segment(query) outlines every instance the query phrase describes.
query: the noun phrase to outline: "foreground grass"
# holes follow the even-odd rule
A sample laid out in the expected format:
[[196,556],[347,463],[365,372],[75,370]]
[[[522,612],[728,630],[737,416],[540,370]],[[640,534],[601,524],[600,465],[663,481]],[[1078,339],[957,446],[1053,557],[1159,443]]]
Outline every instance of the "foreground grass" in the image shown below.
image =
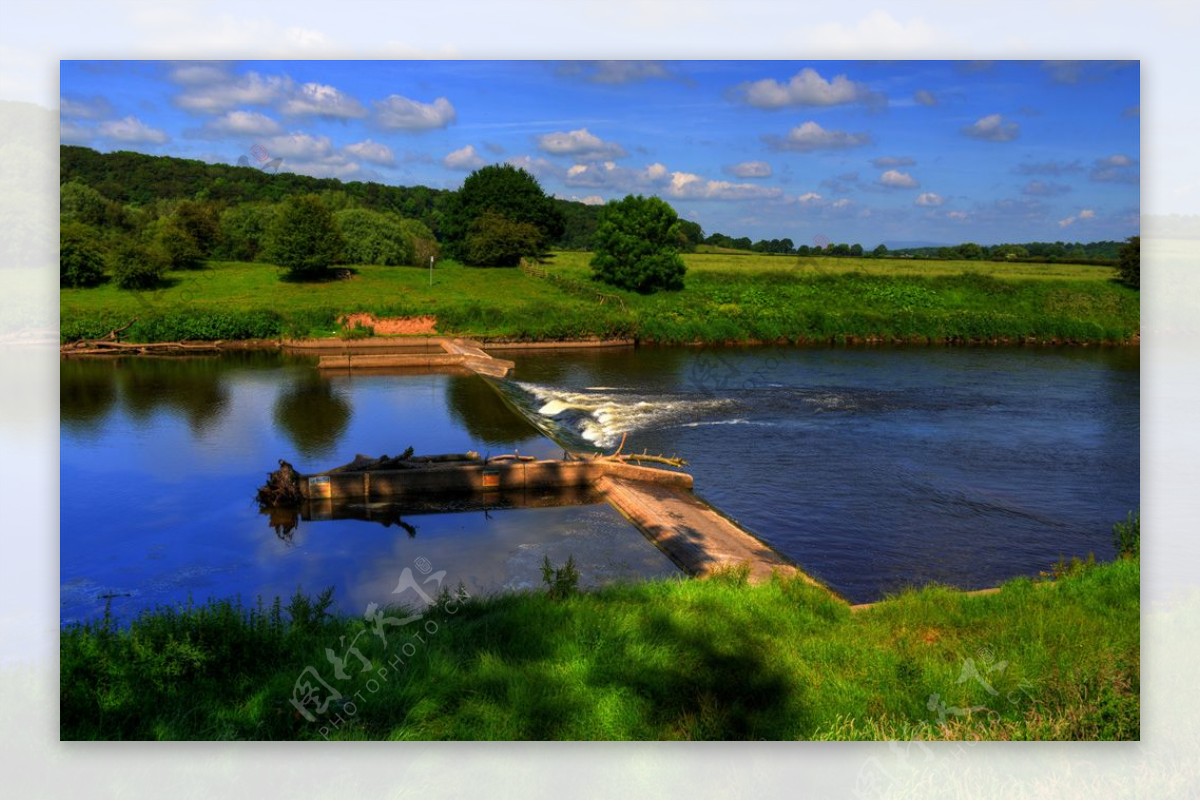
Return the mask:
[[[61,638],[61,737],[67,739],[1137,739],[1139,735],[1139,563],[1129,558],[1101,566],[1079,566],[1055,584],[1011,581],[997,595],[971,596],[936,587],[910,592],[858,613],[798,580],[750,587],[735,573],[704,581],[666,581],[618,586],[556,600],[540,592],[443,603],[406,627],[386,629],[386,647],[363,619],[326,617],[301,597],[287,613],[276,607],[246,611],[228,603],[145,615],[124,629],[101,623],[64,629]],[[305,666],[312,666],[344,696],[310,723],[288,702]],[[326,651],[345,657],[345,680],[336,679]],[[355,641],[371,667],[345,652]]]
[[477,269],[443,261],[435,271],[432,287],[425,269],[360,266],[351,280],[312,284],[282,282],[272,265],[214,262],[203,270],[172,273],[167,287],[147,292],[125,292],[112,285],[60,291],[61,330],[64,341],[98,336],[137,317],[139,322],[126,334],[133,341],[188,339],[240,339],[335,335],[340,315],[362,311],[381,316],[436,315],[438,332],[490,339],[544,340],[590,338],[634,338],[661,343],[784,342],[838,342],[868,340],[1126,342],[1140,329],[1138,293],[1112,282],[1112,269],[1092,266],[824,258],[801,259],[764,255],[690,254],[685,290],[643,297],[590,282],[587,253],[558,253],[546,267],[547,277],[530,277],[515,269]]

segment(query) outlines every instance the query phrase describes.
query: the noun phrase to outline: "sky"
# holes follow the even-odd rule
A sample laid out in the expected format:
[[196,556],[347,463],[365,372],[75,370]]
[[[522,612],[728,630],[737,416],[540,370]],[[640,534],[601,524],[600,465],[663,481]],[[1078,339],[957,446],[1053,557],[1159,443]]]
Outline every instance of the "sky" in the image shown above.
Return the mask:
[[131,150],[320,176],[455,189],[471,171],[487,164],[509,163],[531,171],[549,194],[596,205],[631,194],[659,195],[706,232],[757,239],[791,238],[797,245],[820,241],[876,244],[1119,240],[1140,232],[1140,69],[1137,61],[537,61],[411,60],[373,61],[275,60],[270,61],[63,61],[60,66],[61,141],[106,151]]

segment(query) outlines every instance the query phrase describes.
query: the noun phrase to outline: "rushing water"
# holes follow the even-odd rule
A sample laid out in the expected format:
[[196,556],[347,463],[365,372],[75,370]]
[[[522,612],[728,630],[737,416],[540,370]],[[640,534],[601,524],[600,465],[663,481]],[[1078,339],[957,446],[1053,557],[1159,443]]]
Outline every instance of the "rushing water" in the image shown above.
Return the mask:
[[580,444],[613,449],[626,434],[625,450],[685,456],[701,495],[852,601],[867,601],[909,585],[936,581],[974,589],[1048,569],[1061,557],[1113,557],[1111,525],[1139,506],[1139,353],[1135,348],[975,349],[904,348],[858,349],[743,348],[698,350],[645,348],[580,354],[521,354],[507,391],[557,437]]
[[460,452],[560,455],[564,447],[624,448],[686,457],[699,494],[853,601],[871,600],[905,585],[939,581],[973,589],[1046,569],[1062,556],[1112,557],[1111,525],[1139,506],[1139,355],[1137,349],[725,349],[645,348],[641,349],[509,353],[518,365],[513,378],[495,383],[530,419],[515,414],[477,375],[320,375],[310,363],[262,353],[187,360],[63,361],[61,368],[61,593],[63,621],[95,618],[108,602],[122,619],[159,604],[240,595],[246,603],[334,585],[341,610],[360,615],[368,603],[386,603],[402,569],[419,557],[476,593],[539,586],[542,555],[559,565],[571,554],[583,567],[584,583],[676,574],[669,562],[606,504],[425,514],[381,506],[349,511],[362,519],[283,521],[260,515],[251,497],[280,457],[309,472],[347,462],[356,454]]

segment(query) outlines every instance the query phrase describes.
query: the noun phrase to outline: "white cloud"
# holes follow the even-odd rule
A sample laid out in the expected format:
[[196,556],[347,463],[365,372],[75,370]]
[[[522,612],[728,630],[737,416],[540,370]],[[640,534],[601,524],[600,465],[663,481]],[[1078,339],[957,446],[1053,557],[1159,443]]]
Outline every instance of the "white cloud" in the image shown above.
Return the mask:
[[175,99],[176,104],[187,110],[200,113],[217,113],[241,106],[270,104],[286,95],[291,87],[290,79],[279,76],[263,76],[255,72],[249,72],[239,78],[220,82],[197,85],[179,94]]
[[134,116],[131,115],[119,120],[112,120],[101,123],[98,127],[98,132],[101,136],[124,143],[138,143],[161,144],[169,141],[169,136],[164,131],[150,127]]
[[392,130],[424,131],[446,127],[456,120],[456,111],[450,101],[444,97],[437,98],[431,103],[427,104],[394,94],[383,100],[374,102],[377,123],[383,127]]
[[388,166],[395,164],[395,158],[391,149],[385,145],[368,139],[361,142],[358,142],[345,146],[344,151],[360,160],[379,165]]
[[1121,154],[1114,155],[1096,160],[1088,176],[1092,181],[1114,183],[1128,183],[1135,184],[1140,181],[1140,174],[1139,161],[1127,155]]
[[850,133],[845,131],[827,130],[814,121],[807,121],[793,128],[785,137],[771,136],[763,137],[772,149],[805,152],[823,149],[840,149],[866,145],[872,141],[868,133]]
[[1079,221],[1086,220],[1090,220],[1095,218],[1096,214],[1093,209],[1081,209],[1077,215],[1071,215],[1058,221],[1058,225],[1062,228],[1066,228]]
[[823,199],[821,195],[815,192],[810,191],[797,197],[798,202],[804,205],[808,205],[820,202]]
[[588,131],[585,127],[573,131],[548,133],[537,137],[538,149],[552,155],[568,155],[585,160],[600,160],[620,158],[627,154],[619,144],[612,142],[606,142]]
[[646,176],[652,180],[657,180],[666,176],[668,171],[664,164],[659,163],[655,163],[648,166],[645,172]]
[[959,211],[949,211],[946,215],[949,219],[960,220],[966,220],[969,216],[967,212]]
[[295,116],[308,115],[317,115],[322,117],[346,119],[364,117],[367,112],[360,102],[332,86],[311,82],[302,85],[284,103],[281,108],[284,114]]
[[909,174],[898,170],[886,170],[879,178],[879,183],[884,186],[892,188],[913,188],[919,185],[919,182]]
[[220,136],[227,135],[264,136],[277,134],[281,132],[279,124],[271,118],[261,113],[243,110],[227,112],[219,117],[207,122],[202,129],[203,134]]
[[605,204],[605,199],[598,195],[593,194],[582,197],[575,195],[568,197],[555,196],[562,199],[581,203],[585,205],[597,206]]
[[476,151],[473,145],[469,144],[447,154],[442,161],[443,165],[449,169],[471,171],[483,166],[486,162]]
[[914,92],[913,99],[916,103],[926,106],[936,106],[939,102],[937,96],[931,91],[925,89],[921,89]]
[[846,198],[841,198],[831,204],[831,208],[838,209],[843,209],[851,207],[854,202]]
[[311,162],[327,159],[333,155],[333,147],[329,137],[324,136],[316,137],[300,132],[295,132],[288,134],[271,137],[262,143],[272,158],[281,158],[299,162]]
[[782,196],[782,189],[770,188],[748,183],[733,183],[725,181],[707,180],[698,175],[682,172],[672,172],[665,193],[672,198],[706,200],[774,199]]
[[727,166],[724,168],[727,173],[740,178],[763,178],[772,176],[772,168],[767,162],[761,161],[747,161]]
[[182,85],[200,85],[220,82],[226,80],[231,76],[228,65],[223,62],[179,62],[172,65],[169,71],[168,77],[172,82]]
[[944,198],[936,193],[929,192],[919,194],[914,201],[915,205],[931,207],[941,206],[944,202]]
[[520,155],[506,159],[505,163],[524,170],[539,178],[547,176],[562,177],[563,173],[559,166],[542,157],[535,158],[527,155]]
[[963,128],[961,132],[970,137],[987,141],[1003,142],[1015,140],[1019,134],[1019,125],[1014,122],[1005,122],[1001,114],[992,114],[981,118],[972,124]]
[[831,106],[861,102],[873,104],[886,101],[882,95],[871,91],[865,84],[852,81],[845,75],[837,75],[831,80],[824,79],[814,69],[805,67],[785,84],[769,78],[741,84],[733,92],[744,103],[758,108],[773,109],[795,106]]
[[904,166],[911,166],[916,164],[916,161],[910,157],[889,157],[885,156],[872,159],[871,163],[876,167],[880,168]]

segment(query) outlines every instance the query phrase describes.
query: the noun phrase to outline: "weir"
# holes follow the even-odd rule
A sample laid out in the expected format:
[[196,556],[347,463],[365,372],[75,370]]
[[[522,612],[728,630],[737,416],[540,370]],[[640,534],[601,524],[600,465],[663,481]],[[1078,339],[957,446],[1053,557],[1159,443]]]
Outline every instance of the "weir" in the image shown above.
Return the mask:
[[[463,503],[487,505],[489,498],[537,497],[539,505],[549,505],[556,494],[569,504],[584,491],[611,503],[685,573],[699,577],[746,565],[751,583],[761,583],[775,574],[798,576],[816,586],[823,586],[778,552],[695,495],[691,474],[635,463],[639,457],[568,454],[561,460],[542,460],[514,455],[485,458],[471,452],[434,457],[358,458],[350,464],[324,472],[295,476],[297,491],[306,509],[372,509],[372,504],[385,503],[398,508],[433,508],[441,498],[448,512]],[[320,370],[421,369],[465,369],[489,378],[503,378],[515,365],[510,361],[495,358],[469,340],[430,337],[421,339],[348,342],[284,343],[288,351],[318,354]],[[490,379],[486,381],[515,413],[528,418]],[[529,420],[544,433],[550,433],[540,420]],[[329,515],[317,511],[316,519]]]

